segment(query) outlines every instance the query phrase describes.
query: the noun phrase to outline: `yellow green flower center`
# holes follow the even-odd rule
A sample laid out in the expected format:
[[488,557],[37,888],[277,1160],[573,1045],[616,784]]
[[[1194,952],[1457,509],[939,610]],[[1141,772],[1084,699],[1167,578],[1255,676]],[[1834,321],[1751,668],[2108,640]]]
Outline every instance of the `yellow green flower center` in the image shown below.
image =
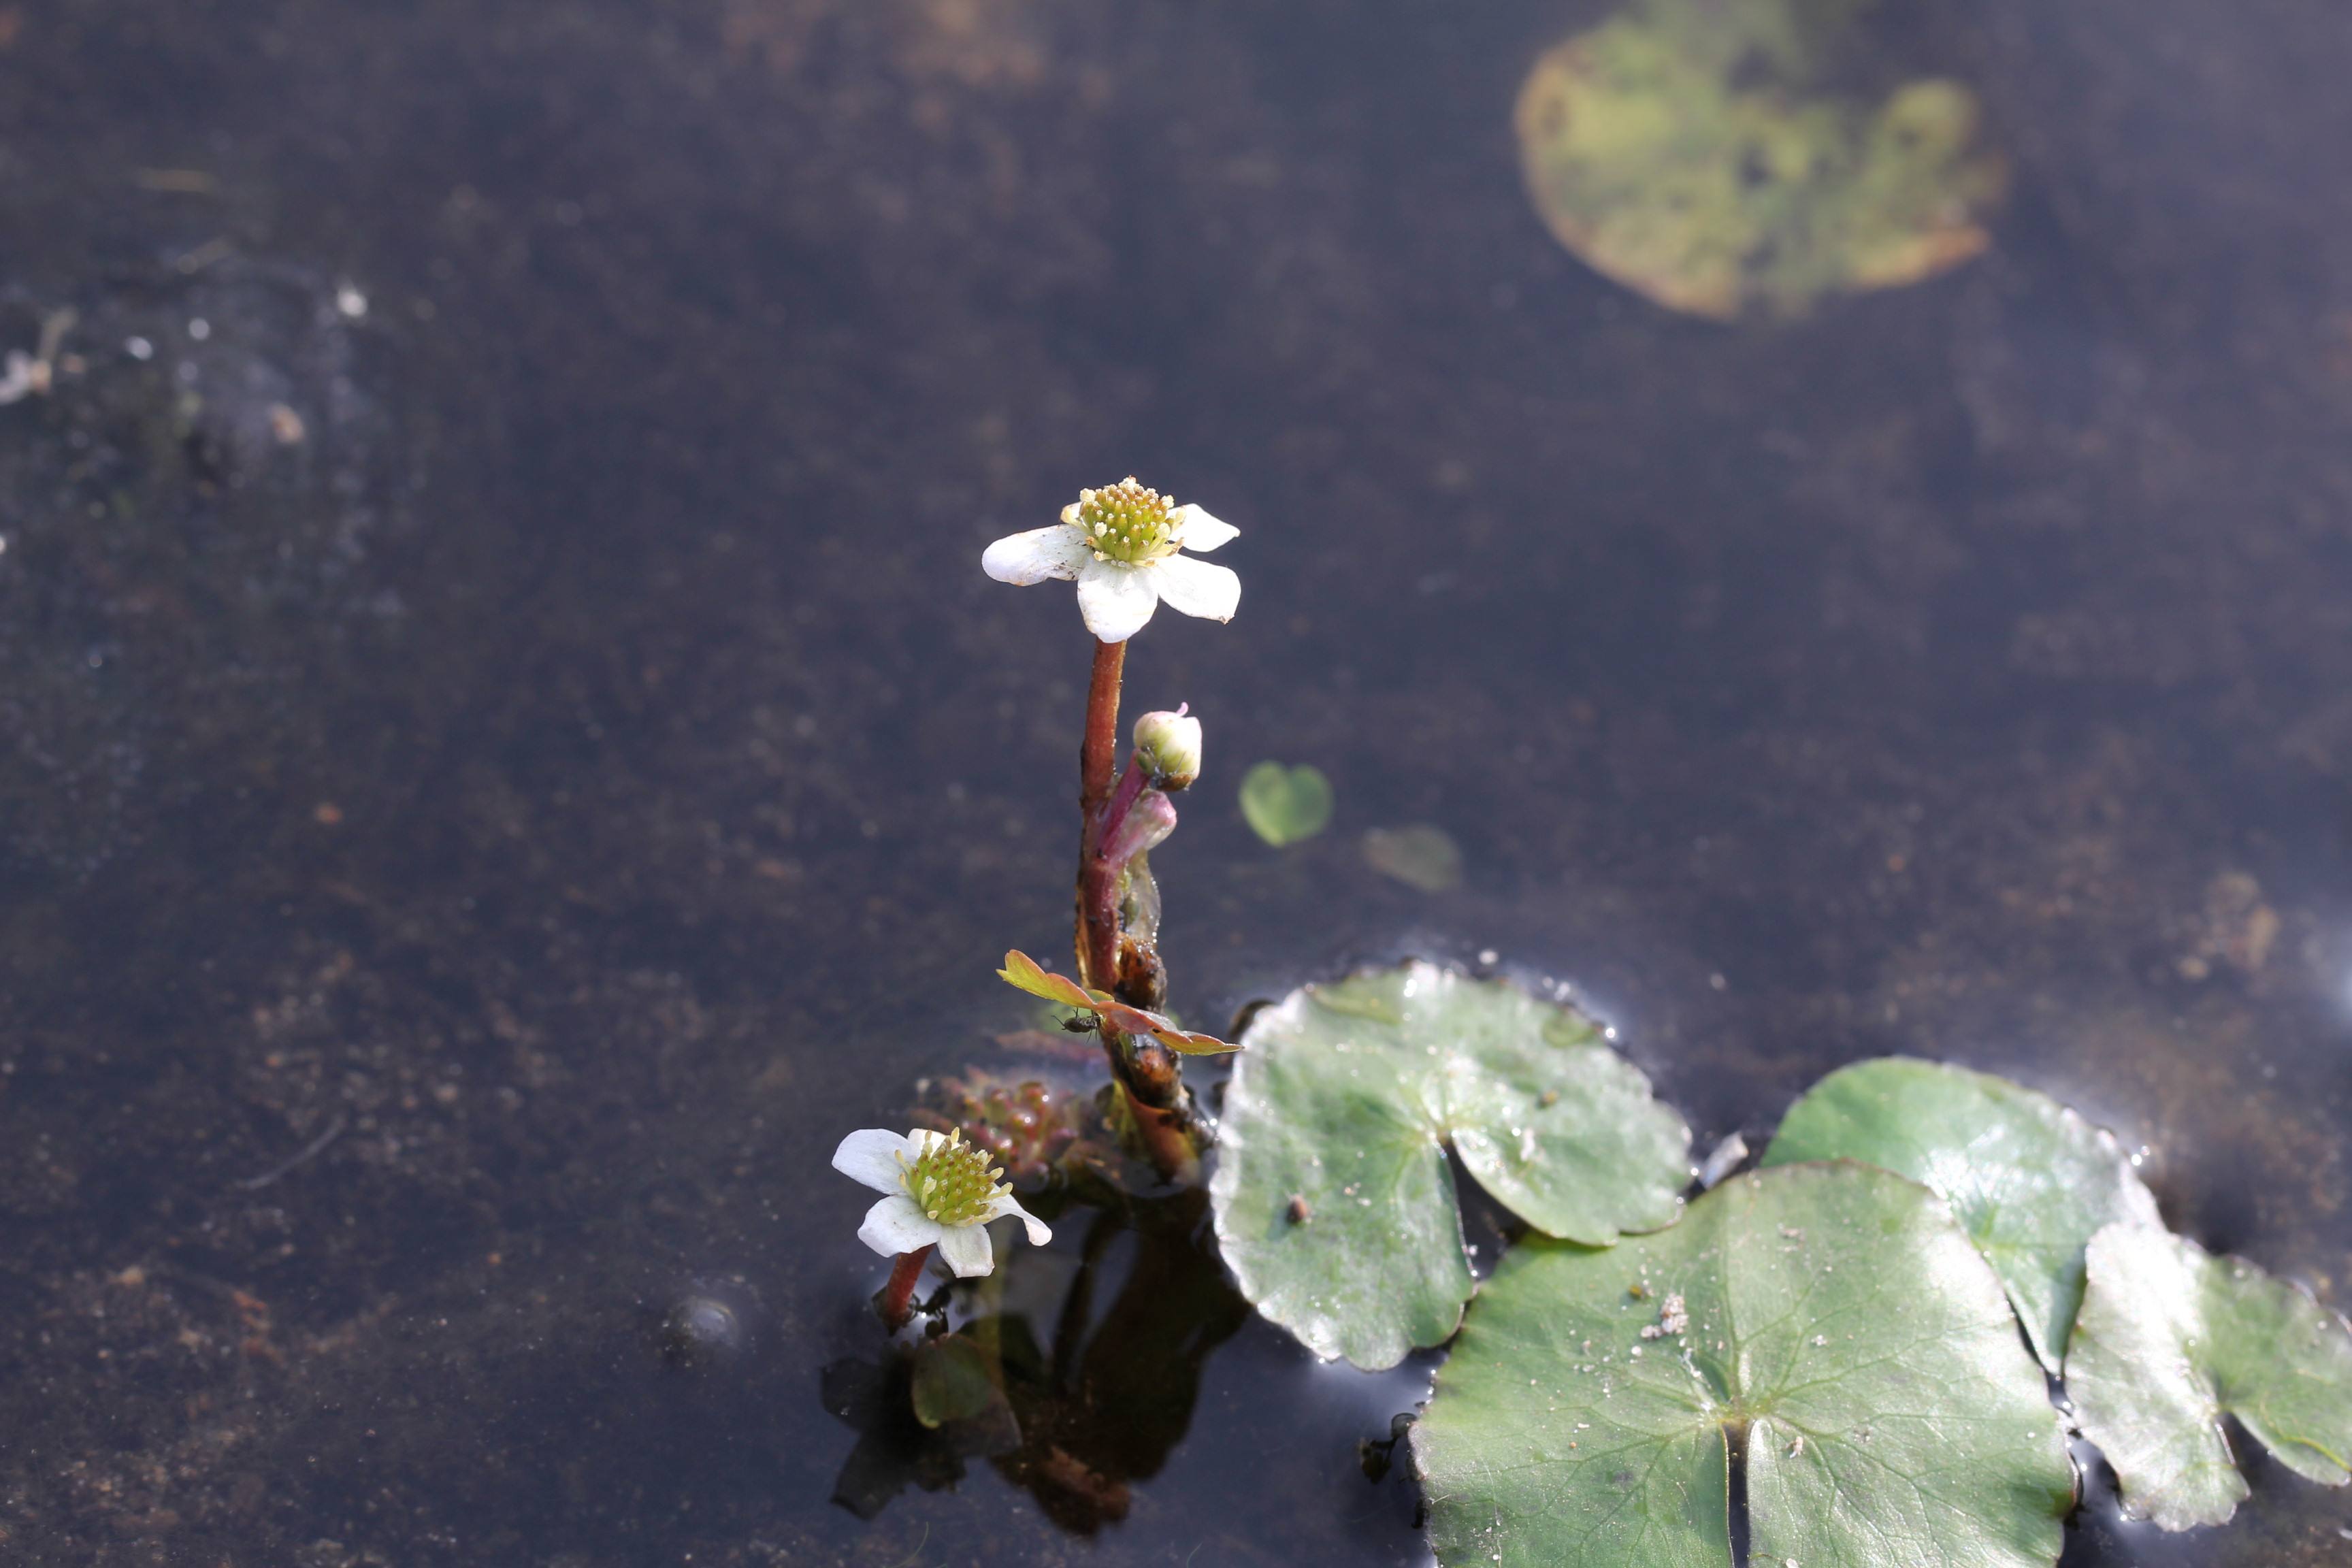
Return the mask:
[[1077,503],[1065,516],[1083,531],[1098,558],[1136,564],[1171,552],[1175,547],[1174,501],[1129,478],[1118,485],[1082,490]]
[[962,1226],[987,1219],[992,1203],[1011,1191],[985,1152],[964,1142],[960,1130],[944,1138],[933,1137],[919,1156],[910,1163],[903,1153],[898,1156],[907,1194],[929,1218],[944,1226]]

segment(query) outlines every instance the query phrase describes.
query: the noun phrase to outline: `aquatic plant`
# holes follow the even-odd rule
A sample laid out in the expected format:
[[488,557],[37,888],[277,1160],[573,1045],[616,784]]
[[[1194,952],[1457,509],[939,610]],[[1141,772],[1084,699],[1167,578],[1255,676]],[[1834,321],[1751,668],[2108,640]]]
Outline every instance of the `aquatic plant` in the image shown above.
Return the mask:
[[[1051,579],[1075,581],[1082,616],[1096,642],[1081,749],[1081,813],[1075,950],[1079,979],[1056,974],[1018,950],[1006,952],[1001,974],[1009,984],[1068,1009],[1097,1036],[1122,1101],[1122,1120],[1163,1180],[1187,1180],[1196,1173],[1200,1131],[1177,1065],[1181,1056],[1230,1052],[1227,1042],[1181,1027],[1163,1014],[1167,975],[1158,951],[1159,897],[1148,858],[1178,826],[1171,796],[1192,786],[1202,768],[1204,728],[1184,705],[1139,716],[1126,768],[1117,769],[1118,717],[1126,644],[1164,600],[1185,614],[1224,621],[1235,612],[1241,586],[1234,572],[1180,553],[1185,549],[1215,550],[1239,532],[1195,504],[1181,504],[1129,478],[1117,485],[1082,490],[1056,524],[997,540],[982,554],[988,575],[1020,586]],[[1007,1214],[1022,1216],[1038,1245],[1051,1233],[1014,1200],[987,1152],[954,1127],[948,1133],[860,1131],[843,1141],[835,1167],[887,1194],[869,1211],[860,1239],[897,1262],[877,1306],[894,1330],[909,1321],[914,1286],[934,1248],[960,1279],[986,1274],[993,1266],[984,1226]]]
[[1269,759],[1251,766],[1240,784],[1239,803],[1245,820],[1259,838],[1277,848],[1318,836],[1328,826],[1334,810],[1334,791],[1325,773],[1311,765],[1286,766]]
[[[1163,1179],[1188,1178],[1197,1167],[1198,1129],[1176,1058],[1187,1047],[1156,1026],[1137,1027],[1090,998],[1154,1011],[1164,1002],[1167,982],[1158,947],[1159,898],[1147,857],[1177,825],[1171,795],[1189,786],[1198,771],[1200,721],[1170,727],[1179,714],[1150,713],[1139,723],[1139,747],[1123,771],[1116,770],[1118,720],[1127,641],[1148,622],[1161,600],[1185,614],[1225,622],[1237,608],[1241,584],[1233,571],[1181,554],[1183,549],[1214,550],[1239,533],[1195,504],[1180,504],[1129,477],[1118,485],[1083,490],[1057,524],[999,539],[983,552],[982,569],[995,579],[1023,586],[1049,579],[1075,581],[1082,616],[1096,641],[1081,748],[1081,821],[1076,949],[1081,1006],[1092,1011],[1131,1125]],[[1181,737],[1191,750],[1191,771],[1167,769],[1164,752]]]
[[[1566,1000],[1421,961],[1302,988],[1253,1014],[1238,1045],[1187,1027],[1169,1011],[1151,857],[1179,825],[1175,798],[1202,776],[1204,726],[1185,706],[1142,714],[1123,767],[1117,752],[1125,645],[1161,602],[1222,621],[1238,603],[1238,579],[1180,553],[1234,538],[1231,527],[1130,480],[1082,493],[1056,525],[996,542],[982,564],[1003,582],[1073,581],[1095,647],[1083,733],[1073,978],[1013,948],[999,976],[1098,1043],[1111,1080],[1096,1100],[975,1068],[948,1080],[937,1128],[851,1133],[834,1165],[880,1193],[858,1235],[895,1265],[876,1304],[894,1334],[916,1316],[915,1286],[934,1253],[961,1282],[926,1303],[927,1332],[879,1364],[838,1364],[827,1402],[865,1433],[837,1495],[863,1513],[908,1482],[950,1485],[966,1457],[984,1457],[1075,1531],[1118,1520],[1181,1434],[1207,1353],[1252,1308],[1322,1355],[1375,1370],[1451,1343],[1426,1408],[1406,1433],[1440,1563],[1683,1568],[1729,1563],[1743,1538],[1754,1561],[1825,1568],[1916,1561],[2050,1568],[2080,1490],[2069,1431],[2106,1450],[2127,1511],[2173,1530],[2225,1521],[2244,1494],[2221,1421],[2233,1416],[2290,1470],[2330,1485],[2352,1480],[2352,1327],[2294,1287],[2173,1235],[2118,1140],[2047,1096],[1995,1076],[1906,1058],[1863,1061],[1829,1075],[1793,1105],[1756,1170],[1736,1135],[1695,1172],[1689,1130],[1601,1023]],[[1049,1351],[997,1272],[988,1224],[1017,1216],[1040,1247],[1052,1234],[1013,1194],[1011,1167],[1048,1216],[1093,1208]],[[1319,771],[1265,762],[1248,771],[1239,798],[1251,829],[1277,848],[1326,828],[1334,792]],[[1365,835],[1365,865],[1428,893],[1459,882],[1462,853],[1442,828],[1419,824]],[[1196,1182],[1208,1141],[1179,1064],[1245,1047],[1227,1086],[1211,1182]],[[1463,1228],[1454,1163],[1503,1209],[1507,1255],[1482,1286]],[[1137,1238],[1133,1272],[1098,1331],[1087,1276],[1118,1236]]]
[[1992,1075],[1909,1058],[1882,1058],[1842,1068],[1815,1085],[1786,1115],[1762,1162],[1768,1166],[1841,1158],[1860,1160],[1924,1184],[1942,1196],[2000,1278],[2038,1357],[2052,1374],[2059,1372],[2083,1295],[2085,1250],[2094,1235],[2109,1223],[2161,1226],[2158,1205],[2116,1139],[2052,1099]]
[[912,1290],[925,1259],[933,1248],[960,1279],[987,1275],[994,1268],[987,1225],[1008,1215],[1021,1218],[1033,1246],[1050,1241],[1051,1229],[1023,1207],[985,1152],[964,1141],[961,1133],[918,1129],[904,1136],[870,1128],[848,1134],[835,1151],[833,1168],[887,1195],[871,1206],[858,1233],[860,1240],[879,1254],[899,1259],[883,1300],[883,1316],[896,1327],[907,1321]]
[[[1833,1072],[1791,1109],[1759,1170],[1699,1198],[1675,1228],[1602,1250],[1533,1241],[1517,1247],[1476,1300],[1413,1440],[1441,1563],[1658,1565],[1728,1562],[1733,1516],[1744,1516],[1754,1560],[1816,1565],[1918,1561],[2049,1565],[2078,1484],[2054,1446],[2062,1415],[2115,1466],[2126,1512],[2174,1531],[2225,1521],[2245,1493],[2221,1419],[2232,1415],[2289,1469],[2325,1485],[2352,1481],[2352,1326],[2295,1287],[2170,1234],[2116,1141],[2050,1099],[1997,1077],[1893,1058]],[[2063,1370],[2064,1404],[2053,1409],[2043,1376]]]
[[1241,583],[1233,570],[1181,554],[1181,550],[1213,551],[1238,536],[1238,531],[1193,504],[1178,504],[1129,477],[1117,485],[1082,490],[1078,500],[1064,509],[1061,523],[1002,538],[983,552],[982,567],[992,578],[1020,586],[1048,580],[1074,580],[1087,628],[1104,645],[1120,646],[1147,625],[1160,601],[1189,616],[1228,622],[1237,608]]
[[2118,1224],[2103,1228],[2087,1246],[2083,1306],[2064,1372],[2083,1431],[2116,1470],[2125,1512],[2173,1531],[2225,1523],[2250,1491],[2235,1464],[2222,1418],[2231,1415],[2287,1469],[2330,1487],[2352,1482],[2352,1337],[2342,1320],[2301,1290],[2240,1258],[2214,1258],[2196,1243],[2157,1228]]
[[1733,1562],[1734,1509],[1744,1506],[1752,1563],[1843,1568],[1927,1563],[2016,1568],[2053,1563],[2075,1488],[2059,1418],[1992,1274],[1942,1203],[1917,1184],[1861,1164],[1800,1165],[1739,1176],[1697,1200],[1679,1226],[1605,1251],[1538,1242],[1514,1248],[1481,1298],[1412,1438],[1440,1562],[1576,1568],[1670,1568]]
[[1212,1192],[1219,1243],[1246,1297],[1318,1352],[1376,1370],[1452,1336],[1473,1291],[1446,1145],[1485,1190],[1542,1233],[1596,1245],[1675,1223],[1690,1177],[1689,1132],[1679,1116],[1653,1098],[1647,1078],[1611,1049],[1599,1026],[1571,1007],[1538,1001],[1502,981],[1476,981],[1419,963],[1299,991],[1252,1020],[1250,1045],[1229,1086]]

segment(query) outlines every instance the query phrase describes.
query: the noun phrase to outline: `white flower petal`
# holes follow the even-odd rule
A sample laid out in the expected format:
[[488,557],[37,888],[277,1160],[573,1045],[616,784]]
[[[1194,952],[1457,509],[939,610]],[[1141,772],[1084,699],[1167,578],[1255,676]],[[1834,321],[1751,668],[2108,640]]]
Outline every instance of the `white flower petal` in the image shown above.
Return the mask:
[[1174,510],[1173,520],[1177,525],[1176,538],[1183,549],[1203,552],[1212,552],[1238,536],[1240,531],[1210,514],[1196,504],[1188,503]]
[[859,1239],[881,1256],[893,1257],[935,1244],[946,1251],[946,1237],[951,1233],[924,1214],[904,1193],[881,1198],[870,1208],[858,1233]]
[[1033,530],[997,540],[983,552],[982,568],[991,578],[1016,585],[1028,585],[1049,579],[1069,579],[1076,576],[1081,566],[1094,558],[1083,531],[1066,524]]
[[1229,568],[1174,554],[1151,563],[1149,568],[1158,596],[1182,614],[1224,622],[1230,620],[1237,607],[1241,586],[1237,574]]
[[1031,1245],[1042,1247],[1050,1242],[1052,1234],[1048,1226],[1027,1211],[1009,1193],[992,1201],[989,1217],[992,1220],[1007,1215],[1016,1215],[1023,1221]]
[[1092,560],[1091,556],[1077,574],[1077,595],[1082,615],[1088,630],[1102,643],[1118,643],[1129,639],[1150,619],[1160,596],[1154,584],[1156,571],[1165,561],[1139,566],[1118,562]]
[[832,1168],[879,1192],[893,1193],[903,1191],[901,1155],[911,1161],[919,1152],[911,1140],[884,1130],[872,1129],[855,1131],[844,1139],[833,1157]]
[[939,1243],[940,1255],[959,1278],[973,1278],[989,1274],[993,1268],[992,1248],[984,1225],[945,1228]]

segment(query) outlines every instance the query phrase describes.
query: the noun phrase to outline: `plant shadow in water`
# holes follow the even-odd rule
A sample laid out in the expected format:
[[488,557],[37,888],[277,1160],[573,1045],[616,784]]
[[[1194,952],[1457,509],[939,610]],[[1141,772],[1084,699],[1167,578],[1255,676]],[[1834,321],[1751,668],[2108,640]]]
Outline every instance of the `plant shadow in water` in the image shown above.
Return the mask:
[[1232,1288],[1213,1250],[1205,1191],[1195,1189],[1090,1212],[1076,1268],[1043,1313],[1008,1304],[1063,1258],[1048,1253],[1015,1252],[979,1288],[974,1313],[951,1336],[977,1348],[998,1394],[974,1413],[927,1427],[917,1417],[912,1401],[919,1351],[880,1362],[844,1359],[824,1369],[822,1399],[827,1410],[862,1433],[835,1483],[834,1501],[863,1519],[873,1519],[908,1485],[937,1491],[961,1480],[970,1459],[985,1458],[1009,1482],[1031,1493],[1048,1518],[1075,1535],[1090,1536],[1127,1517],[1133,1484],[1157,1475],[1189,1428],[1209,1355],[1247,1321],[1248,1306]]

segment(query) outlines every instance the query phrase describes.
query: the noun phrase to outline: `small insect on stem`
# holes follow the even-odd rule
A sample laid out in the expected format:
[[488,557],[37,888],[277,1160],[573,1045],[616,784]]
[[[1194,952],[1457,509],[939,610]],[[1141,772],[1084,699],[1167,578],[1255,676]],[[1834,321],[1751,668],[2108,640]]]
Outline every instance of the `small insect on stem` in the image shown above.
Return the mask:
[[1793,1439],[1786,1452],[1786,1457],[1792,1458],[1798,1457],[1802,1453],[1804,1447],[1804,1437],[1801,1435]]
[[1288,1200],[1286,1211],[1288,1221],[1294,1225],[1304,1224],[1312,1217],[1312,1208],[1303,1194],[1292,1194]]

